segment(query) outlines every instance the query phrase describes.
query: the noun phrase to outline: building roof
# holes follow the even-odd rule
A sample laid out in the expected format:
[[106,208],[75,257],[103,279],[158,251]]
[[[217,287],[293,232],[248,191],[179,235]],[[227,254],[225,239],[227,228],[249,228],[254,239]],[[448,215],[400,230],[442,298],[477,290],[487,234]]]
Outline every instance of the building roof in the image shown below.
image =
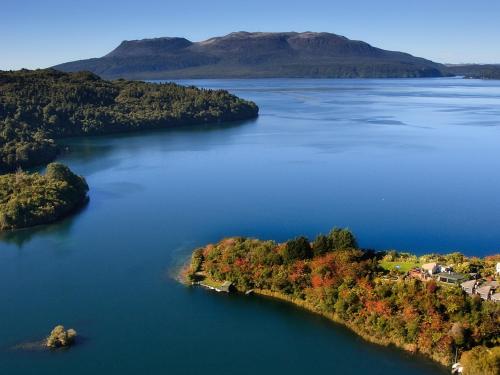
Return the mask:
[[431,263],[427,263],[422,265],[421,268],[425,270],[430,270],[434,269],[437,265],[437,263],[435,262]]
[[460,273],[450,272],[442,272],[435,275],[438,277],[440,277],[452,280],[458,281],[466,279],[466,276]]
[[468,280],[470,281],[466,281],[462,283],[461,282],[461,287],[465,289],[473,288],[475,286],[476,282],[476,280]]
[[498,284],[499,285],[497,281],[493,280],[494,281],[487,281],[482,284],[482,285],[489,286],[490,286],[495,289],[498,288]]
[[488,285],[483,285],[476,289],[476,292],[482,295],[484,294],[488,295],[490,292],[492,288],[492,286]]

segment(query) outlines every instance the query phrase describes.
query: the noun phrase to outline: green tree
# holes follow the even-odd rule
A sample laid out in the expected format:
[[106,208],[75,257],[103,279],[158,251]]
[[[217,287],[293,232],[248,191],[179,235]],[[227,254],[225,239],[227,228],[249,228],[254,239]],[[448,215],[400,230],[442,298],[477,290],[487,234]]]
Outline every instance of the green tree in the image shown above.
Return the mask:
[[332,246],[331,247],[331,242],[327,236],[321,234],[316,237],[316,238],[313,243],[312,248],[314,256],[324,255],[325,254],[331,250]]
[[342,229],[338,228],[334,228],[329,234],[329,238],[331,242],[333,249],[337,250],[339,249],[358,248],[357,242],[352,232],[348,228]]
[[201,267],[204,260],[203,249],[204,248],[199,248],[193,252],[191,260],[191,271],[193,274],[201,270]]
[[284,262],[288,263],[292,262],[296,260],[301,260],[310,258],[312,255],[312,250],[309,241],[306,237],[301,236],[288,241],[286,243],[284,247],[282,255]]

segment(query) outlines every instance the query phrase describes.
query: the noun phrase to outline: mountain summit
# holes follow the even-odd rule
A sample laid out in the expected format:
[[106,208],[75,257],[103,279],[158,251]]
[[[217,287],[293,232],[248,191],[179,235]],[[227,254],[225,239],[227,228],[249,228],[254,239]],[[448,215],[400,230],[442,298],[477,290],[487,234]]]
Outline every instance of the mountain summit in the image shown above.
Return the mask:
[[192,42],[184,38],[170,37],[125,41],[108,54],[102,57],[65,63],[53,67],[63,71],[89,70],[105,78],[157,79],[188,78],[232,78],[289,77],[345,78],[364,77],[368,78],[407,77],[433,77],[442,75],[443,65],[405,53],[385,50],[374,47],[365,42],[352,40],[336,34],[321,32],[284,32],[280,33],[262,32],[236,32],[220,37],[216,37],[200,42]]

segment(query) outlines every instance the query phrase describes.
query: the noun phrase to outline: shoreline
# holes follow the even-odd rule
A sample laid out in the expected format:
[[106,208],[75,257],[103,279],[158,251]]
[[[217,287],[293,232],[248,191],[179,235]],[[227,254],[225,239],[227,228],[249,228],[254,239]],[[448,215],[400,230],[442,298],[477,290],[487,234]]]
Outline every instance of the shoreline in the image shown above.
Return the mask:
[[485,361],[495,369],[498,354],[497,315],[500,311],[498,270],[500,266],[500,255],[496,254],[483,258],[469,258],[459,253],[442,255],[430,254],[418,257],[410,253],[399,253],[394,250],[383,252],[359,249],[354,235],[347,229],[334,228],[327,236],[318,235],[312,243],[307,237],[297,237],[282,243],[242,237],[230,237],[193,251],[190,264],[183,269],[186,282],[221,287],[222,291],[229,292],[228,287],[240,293],[258,295],[288,302],[343,326],[367,342],[386,347],[391,346],[448,368],[460,359],[471,368]]
[[[414,355],[419,355],[426,359],[430,360],[444,367],[448,367],[452,364],[448,359],[440,356],[426,354],[416,349],[416,345],[399,343],[392,340],[385,340],[373,336],[363,332],[357,327],[339,318],[336,314],[323,312],[314,307],[311,303],[282,293],[264,289],[252,288],[251,292],[257,296],[281,301],[292,305],[297,308],[301,308],[309,312],[323,317],[346,328],[357,336],[370,343],[386,347],[393,346],[398,349]],[[191,286],[196,286],[219,293],[224,292],[209,284],[222,284],[222,282],[217,281],[206,276],[204,282],[187,283],[181,273],[178,279]],[[246,291],[237,289],[236,293],[245,294]]]
[[259,289],[253,289],[253,292],[260,297],[270,298],[288,303],[296,307],[301,308],[309,312],[323,317],[348,329],[357,336],[370,343],[386,347],[391,346],[404,351],[413,355],[419,355],[425,358],[433,361],[444,367],[448,367],[451,363],[444,358],[436,356],[430,356],[417,350],[414,345],[408,344],[402,344],[389,340],[385,340],[363,333],[355,326],[346,322],[334,314],[322,312],[317,309],[311,304],[309,302],[285,295],[285,294],[269,290]]
[[69,219],[79,213],[85,210],[85,208],[89,205],[90,201],[90,197],[88,194],[82,201],[78,203],[73,207],[65,213],[52,220],[45,222],[32,225],[25,226],[6,229],[0,229],[0,236],[9,234],[20,233],[23,231],[42,229],[42,228],[47,227],[53,224],[57,224]]

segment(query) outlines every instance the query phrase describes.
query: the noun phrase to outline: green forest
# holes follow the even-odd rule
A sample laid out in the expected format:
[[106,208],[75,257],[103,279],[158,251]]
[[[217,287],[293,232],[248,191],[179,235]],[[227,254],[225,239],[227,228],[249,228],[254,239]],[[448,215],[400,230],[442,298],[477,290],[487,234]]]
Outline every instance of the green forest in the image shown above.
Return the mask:
[[[194,251],[189,265],[184,271],[184,275],[191,283],[203,280],[232,282],[239,291],[253,290],[257,293],[284,299],[344,324],[369,341],[385,345],[392,344],[409,351],[421,353],[443,364],[450,365],[454,359],[455,349],[464,354],[463,361],[469,369],[467,374],[474,375],[473,367],[479,365],[484,370],[481,374],[497,374],[500,367],[500,304],[490,301],[482,301],[479,296],[468,297],[458,285],[449,285],[433,280],[425,282],[411,277],[399,270],[389,270],[383,265],[402,258],[406,263],[413,257],[417,263],[416,256],[394,252],[377,252],[358,248],[354,235],[348,229],[334,229],[327,235],[320,235],[312,242],[302,236],[283,243],[246,238],[229,238]],[[500,261],[500,255],[484,258],[468,258],[458,253],[447,255],[428,255],[420,258],[426,261],[438,261],[452,265],[463,272],[476,272],[481,278],[495,278],[495,263]]]
[[0,72],[0,173],[47,163],[57,155],[58,147],[53,140],[58,138],[166,128],[179,126],[241,120],[258,116],[258,107],[253,103],[239,98],[223,90],[208,90],[168,83],[159,84],[122,80],[106,81],[89,72],[64,73],[51,69],[44,70]]
[[88,186],[84,178],[75,174],[67,167],[59,163],[50,163],[44,175],[19,171],[15,173],[0,175],[0,230],[7,230],[20,228],[52,222],[70,213],[86,202],[87,198]]

